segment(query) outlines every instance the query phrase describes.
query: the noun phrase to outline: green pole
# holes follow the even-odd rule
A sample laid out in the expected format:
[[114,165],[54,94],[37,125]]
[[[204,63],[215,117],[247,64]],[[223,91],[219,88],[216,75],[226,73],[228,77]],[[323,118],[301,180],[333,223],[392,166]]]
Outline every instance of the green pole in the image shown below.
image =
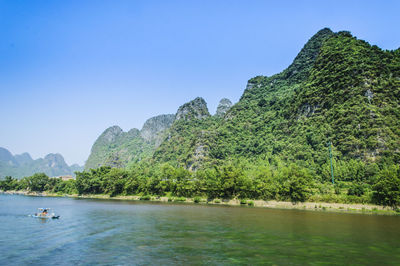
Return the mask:
[[330,140],[329,145],[329,152],[330,160],[331,172],[332,180],[332,184],[334,184],[334,174],[333,170],[332,155],[332,150],[331,146],[332,144]]

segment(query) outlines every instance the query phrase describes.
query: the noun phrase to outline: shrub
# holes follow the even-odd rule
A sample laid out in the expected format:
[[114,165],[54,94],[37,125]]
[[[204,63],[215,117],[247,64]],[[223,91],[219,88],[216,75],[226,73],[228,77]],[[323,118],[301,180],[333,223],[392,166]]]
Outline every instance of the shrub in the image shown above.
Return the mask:
[[179,202],[185,202],[186,200],[186,198],[184,197],[177,197],[179,198],[175,198],[174,201]]
[[219,204],[220,203],[222,202],[218,199],[215,199],[214,202],[215,203]]
[[199,197],[195,197],[193,201],[195,202],[193,203],[200,203],[201,202],[201,198]]
[[249,201],[248,203],[247,201],[248,206],[254,206],[255,205],[253,201]]
[[151,196],[150,195],[146,195],[141,197],[140,196],[140,200],[150,200],[151,198]]
[[293,203],[306,201],[309,198],[310,194],[311,180],[311,176],[308,170],[299,166],[295,164],[290,164],[289,166],[281,169],[280,177],[279,178],[283,185],[280,190],[279,194],[281,194],[282,199],[290,199]]
[[380,171],[377,183],[373,187],[374,192],[373,195],[373,199],[376,203],[381,204],[385,206],[391,206],[395,210],[400,204],[400,166],[391,166]]
[[243,205],[247,204],[247,200],[242,199],[241,201],[240,199],[240,204]]
[[364,186],[360,183],[356,183],[354,184],[348,189],[348,193],[347,194],[351,196],[357,196],[359,197],[363,195],[365,191],[364,188]]

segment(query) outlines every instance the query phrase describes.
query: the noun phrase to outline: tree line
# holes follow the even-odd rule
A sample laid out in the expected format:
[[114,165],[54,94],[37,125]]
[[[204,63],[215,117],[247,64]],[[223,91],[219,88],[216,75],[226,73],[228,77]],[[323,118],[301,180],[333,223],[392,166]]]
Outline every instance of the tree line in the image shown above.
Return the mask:
[[11,190],[24,190],[40,192],[44,191],[61,194],[107,194],[111,196],[124,195],[149,195],[187,197],[203,197],[209,200],[216,199],[251,199],[274,200],[298,202],[311,201],[349,203],[374,203],[395,208],[400,205],[400,168],[397,164],[381,168],[373,165],[367,165],[359,160],[350,160],[345,163],[335,164],[336,182],[332,184],[328,165],[323,165],[324,171],[319,168],[313,168],[312,164],[306,167],[294,163],[284,162],[277,158],[267,158],[251,162],[245,160],[229,161],[222,165],[216,165],[207,169],[192,171],[166,163],[160,164],[152,164],[148,162],[137,163],[125,168],[113,168],[106,166],[81,172],[76,172],[76,179],[64,181],[60,178],[51,178],[41,172],[18,180],[8,176],[0,181],[0,189],[4,191]]

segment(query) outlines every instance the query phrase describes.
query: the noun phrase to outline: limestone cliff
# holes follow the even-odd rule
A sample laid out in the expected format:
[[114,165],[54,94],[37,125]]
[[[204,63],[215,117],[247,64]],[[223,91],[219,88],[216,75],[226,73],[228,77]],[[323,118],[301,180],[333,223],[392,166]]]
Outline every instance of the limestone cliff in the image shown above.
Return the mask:
[[222,98],[224,99],[221,99],[217,108],[217,110],[215,116],[219,117],[223,117],[226,113],[232,106],[232,102],[228,99],[226,98]]
[[161,115],[148,119],[144,124],[140,132],[141,137],[148,142],[155,142],[157,147],[160,143],[162,138],[161,133],[170,127],[175,119],[175,115],[171,114],[164,114],[166,115]]
[[210,114],[207,107],[207,104],[203,98],[199,97],[198,97],[193,100],[179,107],[179,108],[176,114],[176,120],[181,120],[181,119],[185,120],[202,119],[206,118],[210,116]]

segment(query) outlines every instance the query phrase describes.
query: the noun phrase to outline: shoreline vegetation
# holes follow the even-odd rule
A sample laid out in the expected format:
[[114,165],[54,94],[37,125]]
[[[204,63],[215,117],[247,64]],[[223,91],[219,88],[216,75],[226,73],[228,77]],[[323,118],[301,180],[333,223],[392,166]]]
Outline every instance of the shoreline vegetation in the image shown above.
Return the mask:
[[0,190],[2,194],[31,196],[44,197],[63,197],[85,199],[117,200],[124,201],[143,201],[169,203],[176,203],[197,204],[223,206],[233,206],[252,207],[272,209],[287,209],[296,210],[315,211],[330,212],[351,213],[375,215],[400,215],[400,213],[392,208],[385,206],[370,204],[348,203],[311,202],[298,202],[296,203],[287,201],[265,200],[254,200],[232,199],[219,199],[207,200],[206,198],[196,197],[192,198],[168,196],[146,195],[123,195],[113,196],[105,194],[87,194],[85,195],[71,194],[51,193],[46,191],[42,192],[15,190],[6,191]]
[[[32,176],[16,179],[8,176],[0,181],[0,191],[9,191],[29,195],[66,196],[81,198],[116,199],[127,200],[142,200],[203,203],[226,205],[238,205],[273,208],[353,212],[368,212],[375,213],[400,214],[400,166],[392,166],[381,170],[369,180],[355,178],[348,180],[339,176],[334,183],[318,180],[318,176],[314,176],[307,168],[291,163],[286,164],[268,165],[268,161],[263,161],[255,165],[235,163],[219,166],[209,169],[192,172],[182,167],[174,167],[167,163],[159,165],[152,165],[142,162],[128,169],[104,166],[84,172],[75,172],[76,179],[51,178],[43,173],[37,173]],[[365,173],[357,171],[357,176],[363,177]]]

